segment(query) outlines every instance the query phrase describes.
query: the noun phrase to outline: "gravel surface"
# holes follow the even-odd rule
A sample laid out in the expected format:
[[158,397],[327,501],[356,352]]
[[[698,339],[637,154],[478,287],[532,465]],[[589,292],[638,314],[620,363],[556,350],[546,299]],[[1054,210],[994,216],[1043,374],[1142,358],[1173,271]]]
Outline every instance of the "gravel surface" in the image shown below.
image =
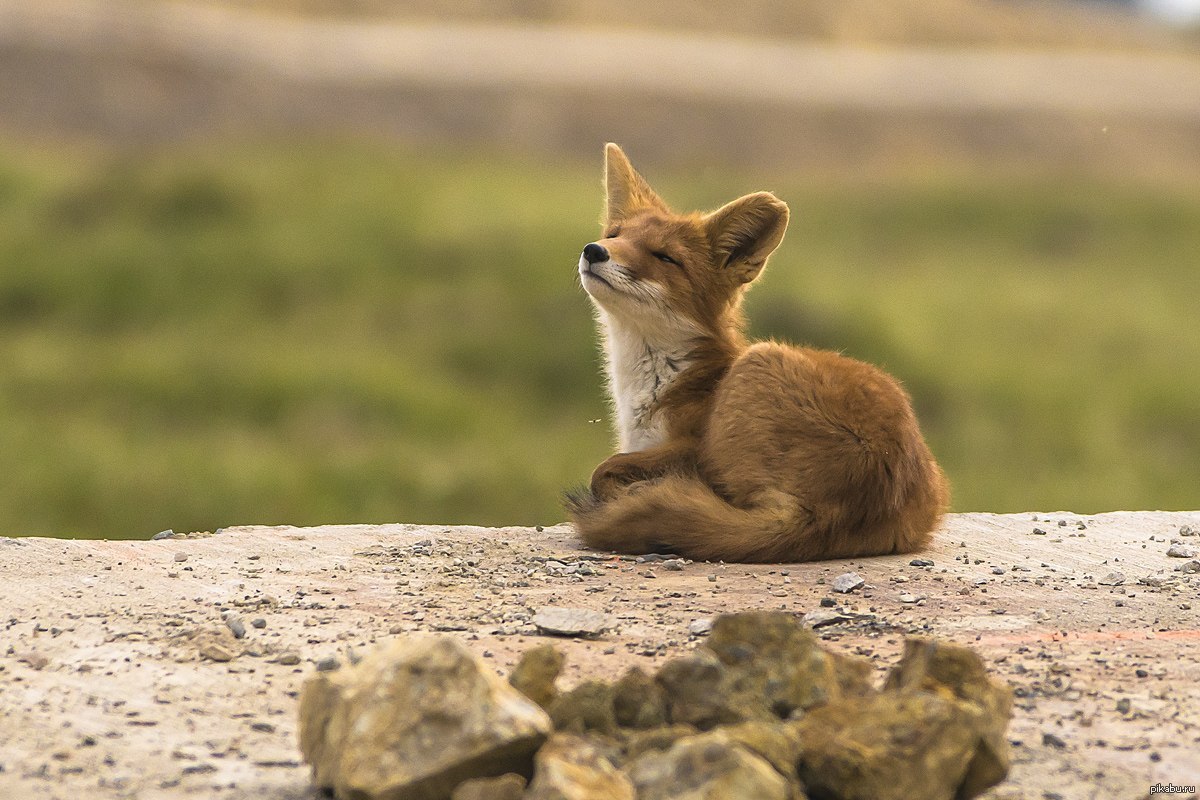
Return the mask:
[[[396,525],[242,528],[137,542],[0,539],[0,719],[0,798],[246,798],[284,800],[315,797],[296,745],[296,696],[304,677],[336,663],[354,662],[367,648],[405,631],[451,631],[504,675],[522,652],[547,639],[533,622],[539,608],[584,609],[610,625],[593,638],[553,638],[567,658],[564,686],[640,664],[652,672],[663,659],[693,649],[721,611],[782,610],[804,616],[831,649],[868,658],[882,670],[896,659],[906,634],[932,635],[971,646],[1016,692],[1013,773],[989,798],[1144,798],[1154,783],[1200,784],[1200,577],[1166,551],[1200,525],[1200,512],[1097,514],[953,514],[931,549],[922,554],[795,565],[739,565],[606,556],[578,548],[567,526],[533,529]],[[833,593],[833,580],[853,571],[865,582],[850,594]]]

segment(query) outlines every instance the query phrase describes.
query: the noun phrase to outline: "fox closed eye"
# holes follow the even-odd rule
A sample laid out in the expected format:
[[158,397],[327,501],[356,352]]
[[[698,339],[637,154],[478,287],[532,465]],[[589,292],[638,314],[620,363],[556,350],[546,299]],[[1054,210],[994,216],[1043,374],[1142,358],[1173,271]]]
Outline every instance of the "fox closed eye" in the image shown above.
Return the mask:
[[677,266],[681,266],[680,262],[663,252],[657,251],[652,253],[653,257],[661,261]]

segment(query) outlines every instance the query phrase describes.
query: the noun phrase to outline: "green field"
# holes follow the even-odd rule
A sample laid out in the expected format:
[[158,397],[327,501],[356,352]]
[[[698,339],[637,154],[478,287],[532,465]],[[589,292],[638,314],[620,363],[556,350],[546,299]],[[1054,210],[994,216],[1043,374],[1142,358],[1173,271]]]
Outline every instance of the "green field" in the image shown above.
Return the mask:
[[[558,492],[586,478],[610,444],[589,307],[575,280],[576,253],[597,231],[600,161],[548,165],[474,153],[430,153],[360,143],[250,144],[122,155],[0,148],[0,534],[122,538],[248,523],[407,522],[534,524],[559,521]],[[874,183],[707,173],[699,181],[641,164],[666,197],[683,206],[714,206],[743,191],[772,188],[793,206],[792,229],[749,302],[756,333],[830,346],[885,365],[910,387],[934,449],[951,476],[957,510],[1200,508],[1200,190],[1092,183],[1053,177],[1007,181],[943,177]]]

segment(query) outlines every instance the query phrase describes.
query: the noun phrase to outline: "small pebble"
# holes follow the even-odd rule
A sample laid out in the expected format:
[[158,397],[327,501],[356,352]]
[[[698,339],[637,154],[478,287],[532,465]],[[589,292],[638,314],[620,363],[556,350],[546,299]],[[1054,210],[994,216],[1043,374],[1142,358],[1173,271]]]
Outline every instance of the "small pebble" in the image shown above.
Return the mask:
[[267,624],[265,619],[261,618],[254,618],[250,623],[252,627],[257,629],[261,629],[265,628]]
[[299,655],[294,652],[286,652],[279,657],[277,663],[287,666],[291,666],[298,665],[301,660]]
[[201,647],[200,652],[201,657],[217,662],[228,662],[234,659],[236,654],[228,648],[218,643],[207,643]]
[[567,636],[598,636],[613,626],[614,620],[607,614],[589,609],[547,606],[539,608],[534,615],[532,621],[540,633]]
[[860,588],[865,584],[865,580],[861,576],[856,573],[845,573],[835,578],[832,583],[832,588],[834,592],[841,593],[848,593]]
[[818,609],[805,614],[803,618],[804,622],[814,629],[844,622],[853,621],[854,617],[835,610],[822,610]]
[[675,559],[668,559],[662,562],[661,565],[664,569],[671,571],[682,571],[684,566],[684,559],[673,558]]
[[246,629],[244,624],[239,617],[230,615],[225,620],[226,625],[230,630],[236,639],[243,639],[246,635]]
[[820,601],[820,606],[826,608],[831,608],[836,606],[837,602],[834,598],[828,597],[823,597]]
[[1191,559],[1197,557],[1197,549],[1191,546],[1182,544],[1172,544],[1167,551],[1166,555],[1169,557],[1187,559]]
[[1043,745],[1057,749],[1065,749],[1067,745],[1065,741],[1055,734],[1047,732],[1048,733],[1043,733],[1042,741]]
[[151,541],[167,539],[171,538],[175,536],[175,532],[171,529],[166,529],[155,534],[151,537]]
[[934,560],[923,558],[914,558],[909,563],[910,566],[921,567],[930,567],[934,566]]
[[323,672],[336,670],[341,666],[340,662],[336,657],[330,656],[319,660],[316,664],[316,670],[319,672]]
[[180,552],[176,552],[174,556],[174,562],[183,562],[188,560],[188,554]]

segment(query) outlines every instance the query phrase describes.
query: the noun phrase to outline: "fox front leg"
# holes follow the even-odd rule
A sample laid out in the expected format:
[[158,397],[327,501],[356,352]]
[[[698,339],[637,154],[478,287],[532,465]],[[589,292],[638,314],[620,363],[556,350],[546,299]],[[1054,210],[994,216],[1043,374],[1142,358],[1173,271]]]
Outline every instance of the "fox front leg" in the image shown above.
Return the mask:
[[637,457],[640,453],[618,453],[608,458],[595,468],[591,476],[590,485],[593,496],[600,500],[605,501],[613,498],[628,486],[649,477],[644,466],[638,463]]
[[683,463],[694,462],[694,448],[691,442],[677,442],[639,451],[614,454],[601,463],[592,473],[590,487],[593,495],[597,500],[606,501],[625,491],[631,485],[658,477]]

